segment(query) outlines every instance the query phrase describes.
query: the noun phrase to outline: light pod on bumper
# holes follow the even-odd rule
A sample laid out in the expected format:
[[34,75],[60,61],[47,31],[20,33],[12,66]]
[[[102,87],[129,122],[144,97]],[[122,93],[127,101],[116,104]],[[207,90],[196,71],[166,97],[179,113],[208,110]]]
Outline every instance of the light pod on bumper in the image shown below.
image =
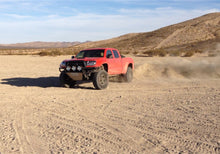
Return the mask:
[[70,71],[71,69],[70,65],[69,67],[68,65],[66,68],[67,71]]
[[76,66],[72,66],[72,70],[75,71],[76,71]]
[[82,70],[82,67],[81,66],[77,66],[77,70],[80,71]]

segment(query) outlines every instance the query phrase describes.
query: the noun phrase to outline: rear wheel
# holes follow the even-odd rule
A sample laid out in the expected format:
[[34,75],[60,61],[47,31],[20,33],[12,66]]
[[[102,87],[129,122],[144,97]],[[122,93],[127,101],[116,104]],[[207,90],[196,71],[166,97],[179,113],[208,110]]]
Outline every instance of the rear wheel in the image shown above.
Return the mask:
[[107,88],[109,82],[109,78],[108,73],[104,70],[100,70],[100,71],[95,73],[93,79],[93,84],[95,88],[99,90]]
[[76,83],[76,81],[72,80],[65,72],[61,72],[60,75],[59,80],[60,78],[60,84],[62,87],[71,88],[69,87],[74,87]]
[[131,82],[133,78],[133,71],[131,67],[128,67],[127,70],[126,74],[123,75],[123,77],[126,83],[127,82]]

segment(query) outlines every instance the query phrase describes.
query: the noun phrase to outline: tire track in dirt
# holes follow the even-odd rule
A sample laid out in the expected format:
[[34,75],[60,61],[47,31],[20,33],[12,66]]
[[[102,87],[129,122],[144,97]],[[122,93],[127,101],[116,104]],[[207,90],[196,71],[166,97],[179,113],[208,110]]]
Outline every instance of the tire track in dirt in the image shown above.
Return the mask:
[[20,151],[19,142],[18,138],[16,138],[16,133],[14,125],[13,126],[14,121],[12,120],[3,120],[2,122],[1,120],[0,127],[0,136],[1,146],[0,153],[9,153],[18,152]]
[[[161,138],[161,135],[159,135],[153,131],[150,133],[152,133],[151,136],[156,136],[160,137],[161,140],[169,141],[167,142],[173,141],[171,142],[176,141],[175,136],[176,132],[181,130],[182,126],[177,123],[177,121],[172,122],[170,119],[157,119],[158,117],[152,116],[149,117],[148,115],[147,120],[152,119],[152,121],[155,121],[151,124],[147,123],[146,122],[144,126],[152,126],[152,129],[150,130],[161,131],[166,131],[162,134],[170,133],[172,132],[174,133],[170,135],[175,137],[172,138],[172,136],[170,141],[170,138],[165,136],[166,137]],[[202,141],[186,140],[177,140],[179,141],[175,143],[177,143],[184,146],[192,151],[205,152],[210,152],[215,153],[219,151],[219,149],[218,145],[207,142]],[[212,129],[215,132],[219,129],[214,125],[208,125],[204,124],[205,119],[200,120],[198,121],[199,117],[199,114],[198,116],[195,120],[194,118],[193,120],[198,122],[199,123],[197,124],[202,124],[202,126],[205,126],[205,129],[201,127],[205,132],[206,134],[211,131],[212,133]],[[113,118],[115,119],[113,120],[121,121],[121,123],[124,123],[124,119],[119,115],[119,116],[114,116],[118,114],[114,112],[110,115],[111,120]],[[189,123],[187,126],[185,123],[183,128],[186,127],[187,131],[190,132],[196,132],[196,134],[198,130],[197,129],[199,128],[192,127]],[[126,123],[130,124],[129,126],[137,127],[139,125],[134,121],[130,120],[126,120]],[[194,148],[193,146],[190,146],[190,144],[194,144],[198,146],[198,148]],[[166,151],[166,150],[165,146],[161,145],[161,149]],[[145,122],[141,121],[140,124],[142,124]],[[125,117],[129,117],[127,114]],[[187,144],[183,144],[183,142],[185,143],[189,143]],[[189,110],[186,114],[190,112]],[[214,136],[216,134],[214,133],[213,133]],[[145,131],[148,132],[148,130]],[[201,130],[200,133],[202,133]],[[181,134],[180,138],[182,136]]]
[[0,122],[0,139],[1,143],[5,143],[1,146],[0,152],[7,153],[23,153],[21,154],[28,153],[33,153],[33,150],[31,149],[31,145],[28,140],[28,136],[26,134],[24,123],[24,100],[19,97],[13,99],[17,101],[13,103],[10,102],[4,105],[3,102],[11,98],[7,98],[3,97],[1,104],[1,109],[3,109],[2,119]]
[[[85,137],[86,131],[79,127],[74,127],[67,122],[63,121],[63,119],[59,117],[59,113],[58,115],[53,112],[50,108],[44,106],[43,108],[39,108],[39,106],[35,106],[34,109],[38,113],[34,116],[43,115],[42,119],[39,121],[42,121],[38,124],[40,125],[36,124],[40,130],[40,137],[47,142],[48,142],[49,149],[51,153],[63,153],[66,151],[71,152],[75,152],[79,151],[80,148],[82,152],[93,152],[91,151],[87,151],[88,149],[83,148],[86,147],[92,143],[83,143],[86,142],[91,142],[91,138]],[[73,120],[71,121],[74,123],[77,121]],[[97,144],[93,146],[97,146],[99,144]]]
[[[128,118],[130,116],[124,116],[127,118],[122,118],[121,116],[117,116],[116,112],[112,114],[105,114],[109,119],[113,121],[117,121],[118,123],[127,124],[124,126],[128,129],[123,129],[124,133],[125,131],[127,135],[132,137],[133,141],[134,139],[136,143],[138,143],[141,150],[141,152],[148,151],[150,152],[149,149],[153,149],[157,145],[158,147],[156,148],[160,151],[158,152],[166,151],[166,148],[161,145],[159,147],[158,144],[155,143],[158,142],[156,138],[151,135],[146,138],[145,133],[147,133],[139,129],[138,131],[137,128],[137,124],[138,126],[137,120],[133,120]],[[115,116],[112,116],[113,115]]]
[[[57,146],[49,145],[53,152],[59,151],[59,149],[63,149],[63,151],[71,151],[98,152],[103,151],[104,147],[110,152],[119,152],[124,150],[128,152],[145,152],[151,149],[155,152],[192,152],[215,153],[219,152],[219,147],[215,144],[210,143],[210,141],[199,140],[190,138],[183,139],[184,131],[188,132],[197,133],[197,127],[193,127],[186,123],[186,121],[179,121],[174,116],[167,119],[168,117],[161,118],[160,114],[155,115],[151,108],[160,109],[168,101],[168,110],[171,112],[166,116],[178,114],[189,115],[194,124],[202,124],[201,129],[204,124],[205,129],[200,130],[200,135],[203,130],[206,134],[210,131],[216,132],[216,123],[212,126],[210,122],[204,123],[207,119],[202,113],[198,114],[205,106],[198,108],[194,108],[196,105],[196,101],[194,106],[190,102],[184,101],[185,97],[191,100],[191,95],[195,95],[197,92],[193,91],[184,97],[179,93],[178,88],[171,91],[168,89],[156,94],[152,92],[150,96],[139,98],[132,95],[127,98],[125,97],[104,98],[102,103],[97,105],[91,104],[91,108],[85,110],[83,106],[87,104],[81,104],[81,102],[86,101],[90,104],[89,98],[81,100],[74,99],[75,103],[70,100],[63,102],[62,98],[55,101],[51,100],[48,103],[44,101],[34,102],[36,109],[43,113],[47,119],[44,123],[49,120],[50,125],[45,125],[41,129],[45,136],[48,135],[52,138],[58,134],[62,137],[57,137],[56,140],[51,139],[51,143]],[[77,141],[79,147],[71,147],[71,145],[75,145],[75,142],[71,144],[68,139],[72,138]],[[167,95],[167,91],[169,94],[162,104],[159,95]],[[91,115],[98,109],[97,115],[95,116]],[[204,95],[203,92],[195,97],[200,97]],[[102,120],[97,120],[99,114]],[[148,102],[155,102],[149,106]],[[143,97],[145,92],[140,92]],[[195,119],[191,116],[195,114]],[[134,131],[134,135],[129,134]],[[124,103],[120,102],[123,98]],[[107,125],[106,121],[111,122]],[[207,90],[204,86],[204,92]],[[189,103],[185,105],[180,103]],[[84,148],[79,145],[85,145]],[[115,124],[119,124],[117,128]],[[90,149],[98,149],[94,151]],[[130,129],[125,129],[126,126]],[[200,88],[196,87],[195,90]],[[185,128],[181,129],[184,125]],[[63,144],[64,141],[67,145]],[[125,144],[121,144],[122,141]],[[215,133],[210,134],[214,135]]]
[[21,104],[20,105],[19,109],[18,111],[17,109],[15,114],[17,118],[16,121],[14,121],[13,125],[15,129],[16,134],[16,138],[18,139],[21,152],[21,153],[26,154],[34,153],[34,151],[31,144],[27,134],[26,132],[25,119],[25,114],[26,110],[25,109],[25,105],[26,103],[24,99],[23,99],[17,103]]
[[[86,136],[90,137],[91,140],[96,140],[96,142],[101,143],[105,142],[105,144],[109,144],[109,146],[116,147],[120,149],[124,148],[122,149],[124,150],[129,148],[125,145],[122,145],[121,143],[121,139],[114,135],[110,132],[106,132],[105,129],[101,130],[99,126],[98,131],[94,126],[90,126],[87,122],[87,125],[83,125],[83,123],[75,123],[77,122],[70,119],[65,118],[67,117],[62,117],[59,115],[53,113],[49,114],[53,117],[51,120],[52,122],[53,120],[56,124],[61,125],[61,128],[69,130],[71,130],[82,136]],[[73,124],[74,122],[74,126]]]
[[[175,133],[177,130],[179,133],[179,130],[182,127],[176,124],[171,121],[167,120],[153,119],[154,122],[152,123],[147,119],[146,119],[141,121],[137,124],[138,125],[132,126],[137,128],[144,133],[148,132],[147,133],[148,135],[156,137],[158,141],[162,141],[160,142],[157,142],[158,144],[160,143],[164,146],[163,147],[167,147],[167,149],[175,150],[174,146],[178,145],[181,147],[183,147],[188,150],[188,152],[216,153],[219,151],[219,147],[210,143],[199,141],[197,141],[193,139],[189,140],[190,139],[183,139],[182,135],[180,134]],[[185,124],[187,131],[192,131],[192,130],[189,126],[188,128]],[[155,127],[158,122],[160,123],[160,127]],[[167,144],[163,145],[163,143],[161,142],[168,142]],[[173,147],[171,147],[169,146],[173,145]],[[174,151],[177,152],[181,152],[179,151]]]
[[[39,110],[43,110],[41,111],[46,112],[46,115],[49,121],[54,123],[54,125],[62,129],[69,130],[67,131],[72,131],[81,136],[86,136],[96,144],[100,144],[105,143],[105,145],[107,144],[110,148],[108,149],[121,149],[121,151],[126,151],[128,152],[133,150],[127,145],[127,144],[123,142],[121,137],[115,134],[114,133],[113,129],[110,129],[110,126],[106,126],[106,124],[102,124],[101,126],[99,122],[94,122],[93,120],[89,120],[90,118],[84,116],[75,111],[69,110],[70,107],[66,104],[63,106],[63,105],[59,103],[57,104],[53,104],[57,107],[54,108],[62,108],[65,113],[70,113],[70,117],[69,118],[57,112],[56,113],[51,110],[50,106],[44,106],[40,108],[37,109]],[[48,132],[52,129],[53,130],[54,128],[50,128],[46,130],[44,130],[44,132]],[[64,109],[64,107],[65,106],[68,107]],[[71,118],[73,116],[75,118]]]
[[[146,136],[149,136],[146,140],[154,144],[158,143],[159,145],[159,140],[164,141],[166,141],[175,145],[182,145],[182,147],[186,147],[189,151],[193,152],[194,151],[200,152],[217,153],[219,150],[219,146],[208,142],[200,141],[185,139],[186,140],[181,139],[181,135],[180,133],[180,137],[176,132],[182,131],[182,125],[178,124],[178,122],[176,121],[172,121],[171,119],[167,119],[165,118],[161,119],[160,117],[150,116],[144,117],[145,121],[135,122],[137,121],[128,119],[129,115],[123,116],[127,118],[123,118],[119,115],[116,114],[119,112],[112,112],[111,114],[105,113],[105,115],[109,117],[109,119],[113,120],[114,121],[120,121],[120,123],[127,123],[128,127],[133,127],[138,128],[139,124],[144,126],[142,127],[142,133],[146,135],[146,132],[152,132]],[[199,120],[199,115],[195,115],[198,116],[196,119],[191,119],[198,122],[198,124],[202,124],[205,128],[201,129],[203,130],[207,133],[211,131],[212,133],[212,131],[216,132],[218,129],[216,125],[210,125],[204,124],[205,118],[201,120]],[[186,128],[188,132],[197,132],[197,128],[192,127],[191,124],[184,124],[185,130]],[[160,146],[160,150],[166,151],[170,149],[165,147],[165,145],[161,144]],[[192,108],[191,110],[186,110],[186,114],[192,112]],[[148,138],[154,136],[155,141],[151,141],[153,140]],[[144,129],[147,125],[147,128],[151,127],[153,129]],[[155,121],[152,123],[148,121],[150,121]],[[157,132],[161,132],[161,134],[159,133]],[[181,151],[177,151],[175,152],[179,152]],[[151,119],[153,120],[148,120]]]
[[[166,151],[172,150],[172,152],[180,152],[176,147],[177,145],[180,146],[180,151],[182,147],[182,149],[187,149],[189,153],[190,152],[214,153],[218,153],[219,149],[219,147],[218,146],[207,143],[201,142],[202,141],[197,141],[185,139],[177,134],[174,133],[174,134],[169,131],[165,131],[167,130],[163,128],[158,128],[151,124],[147,124],[142,121],[140,123],[134,126],[131,126],[136,128],[145,135],[142,137],[146,137],[146,141],[147,140],[158,146],[159,146]],[[170,125],[173,127],[173,126],[171,123]],[[162,125],[164,124],[163,122]]]

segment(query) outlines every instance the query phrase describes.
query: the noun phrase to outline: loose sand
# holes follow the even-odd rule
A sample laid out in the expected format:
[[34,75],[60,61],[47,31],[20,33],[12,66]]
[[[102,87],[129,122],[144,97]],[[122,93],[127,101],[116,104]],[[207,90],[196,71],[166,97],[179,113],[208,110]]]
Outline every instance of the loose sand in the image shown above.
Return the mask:
[[160,58],[134,57],[135,64],[134,79],[131,83],[121,83],[112,79],[107,90],[94,90],[92,83],[85,83],[71,89],[59,87],[58,77],[59,75],[58,66],[63,59],[69,58],[68,56],[50,57],[28,56],[0,56],[0,153],[22,153],[26,154],[37,153],[90,153],[206,153],[220,153],[220,147],[220,57],[202,57],[182,58],[166,57]]

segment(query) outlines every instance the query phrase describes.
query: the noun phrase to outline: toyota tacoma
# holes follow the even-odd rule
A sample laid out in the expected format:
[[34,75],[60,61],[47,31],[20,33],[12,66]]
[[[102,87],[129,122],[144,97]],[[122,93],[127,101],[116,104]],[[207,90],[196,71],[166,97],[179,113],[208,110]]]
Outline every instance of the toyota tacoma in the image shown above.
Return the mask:
[[109,81],[109,76],[114,76],[118,75],[122,76],[124,81],[129,82],[131,82],[133,75],[134,63],[132,58],[127,58],[123,56],[121,56],[118,50],[113,48],[96,48],[92,49],[86,49],[79,52],[76,56],[72,56],[72,59],[66,60],[63,61],[60,65],[59,69],[60,73],[60,78],[59,76],[61,86],[68,87],[74,87],[78,80],[79,81],[92,81],[95,88],[101,90],[99,89],[103,89],[107,88]]

